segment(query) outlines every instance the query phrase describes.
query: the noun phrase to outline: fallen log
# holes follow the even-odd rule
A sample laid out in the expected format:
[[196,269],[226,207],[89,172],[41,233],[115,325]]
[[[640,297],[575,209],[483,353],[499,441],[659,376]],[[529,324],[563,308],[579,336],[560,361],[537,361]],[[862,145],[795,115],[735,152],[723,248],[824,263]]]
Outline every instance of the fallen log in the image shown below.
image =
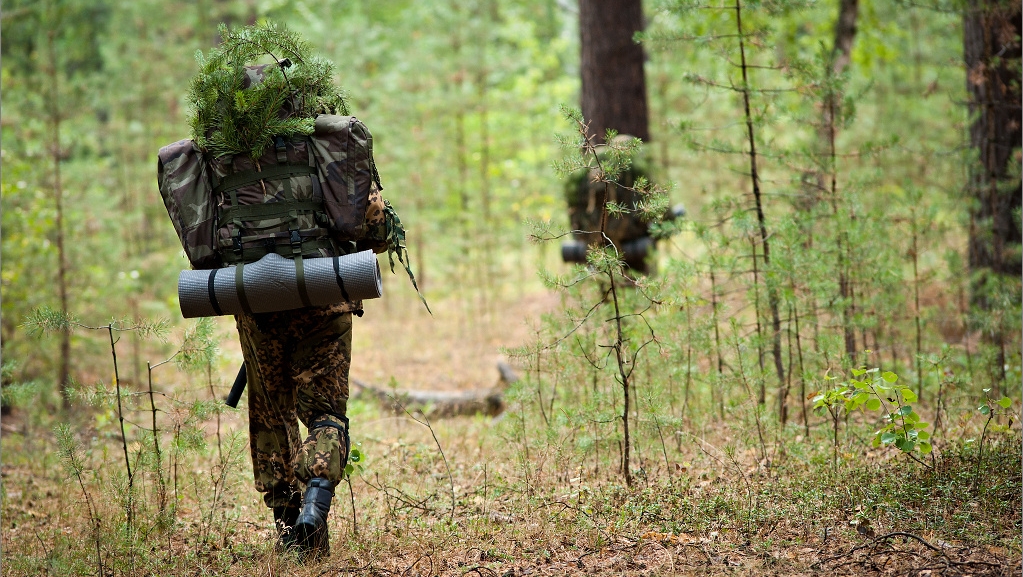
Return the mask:
[[397,414],[419,412],[431,418],[444,418],[482,414],[495,417],[504,411],[503,393],[507,386],[517,381],[518,377],[510,365],[502,361],[497,366],[499,377],[497,384],[491,389],[467,391],[391,390],[380,388],[354,378],[351,382],[359,391],[356,396],[367,394],[375,398],[385,408]]

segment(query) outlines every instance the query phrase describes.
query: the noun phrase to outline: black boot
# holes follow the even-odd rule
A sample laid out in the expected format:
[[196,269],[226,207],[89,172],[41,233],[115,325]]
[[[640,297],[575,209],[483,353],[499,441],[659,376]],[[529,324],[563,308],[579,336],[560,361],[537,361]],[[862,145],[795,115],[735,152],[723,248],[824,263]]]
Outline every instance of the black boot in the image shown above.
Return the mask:
[[327,528],[327,518],[334,493],[334,484],[324,478],[317,477],[310,479],[303,497],[302,506],[294,526],[296,544],[303,559],[313,559],[329,555],[329,540]]
[[276,544],[276,551],[281,552],[291,549],[296,546],[296,538],[294,528],[300,509],[298,499],[294,502],[287,505],[273,508],[274,519],[278,537]]

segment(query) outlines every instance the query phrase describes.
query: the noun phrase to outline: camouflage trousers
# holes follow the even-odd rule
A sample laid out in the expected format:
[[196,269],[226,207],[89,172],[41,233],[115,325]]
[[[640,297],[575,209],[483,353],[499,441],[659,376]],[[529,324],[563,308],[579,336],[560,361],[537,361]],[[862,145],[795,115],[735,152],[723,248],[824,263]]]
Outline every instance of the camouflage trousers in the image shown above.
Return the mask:
[[[349,389],[348,381],[351,358],[352,315],[343,304],[329,307],[316,307],[273,313],[242,314],[236,317],[246,369],[249,412],[250,445],[256,489],[263,494],[268,508],[295,504],[300,497],[300,486],[314,477],[326,478],[336,484],[341,481],[350,450],[346,412]],[[308,428],[309,436],[301,440],[299,420]]]

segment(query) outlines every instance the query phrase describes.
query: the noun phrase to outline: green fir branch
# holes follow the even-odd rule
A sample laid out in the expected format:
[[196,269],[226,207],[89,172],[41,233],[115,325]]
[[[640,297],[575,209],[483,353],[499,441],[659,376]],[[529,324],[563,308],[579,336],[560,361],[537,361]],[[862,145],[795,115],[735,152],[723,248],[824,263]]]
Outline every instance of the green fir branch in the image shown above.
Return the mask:
[[[334,67],[330,61],[310,55],[311,47],[282,25],[267,23],[231,30],[222,25],[219,30],[224,42],[206,54],[198,53],[196,59],[199,69],[191,84],[190,91],[192,138],[203,148],[215,155],[246,154],[255,159],[264,153],[275,136],[291,137],[312,134],[314,118],[319,114],[349,114],[345,94],[333,83]],[[267,64],[267,59],[273,62],[262,70],[262,80],[246,86],[246,65]]]

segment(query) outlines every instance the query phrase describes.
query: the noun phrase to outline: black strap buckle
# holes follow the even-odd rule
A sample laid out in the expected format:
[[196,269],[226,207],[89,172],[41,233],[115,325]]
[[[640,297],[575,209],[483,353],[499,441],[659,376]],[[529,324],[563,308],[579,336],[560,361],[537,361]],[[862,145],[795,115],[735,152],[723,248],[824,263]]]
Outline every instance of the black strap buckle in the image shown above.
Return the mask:
[[240,229],[234,237],[233,242],[233,249],[236,255],[240,258],[243,252],[243,249]]
[[298,230],[293,229],[289,231],[290,233],[290,243],[292,250],[293,254],[301,254],[302,250],[302,240]]

